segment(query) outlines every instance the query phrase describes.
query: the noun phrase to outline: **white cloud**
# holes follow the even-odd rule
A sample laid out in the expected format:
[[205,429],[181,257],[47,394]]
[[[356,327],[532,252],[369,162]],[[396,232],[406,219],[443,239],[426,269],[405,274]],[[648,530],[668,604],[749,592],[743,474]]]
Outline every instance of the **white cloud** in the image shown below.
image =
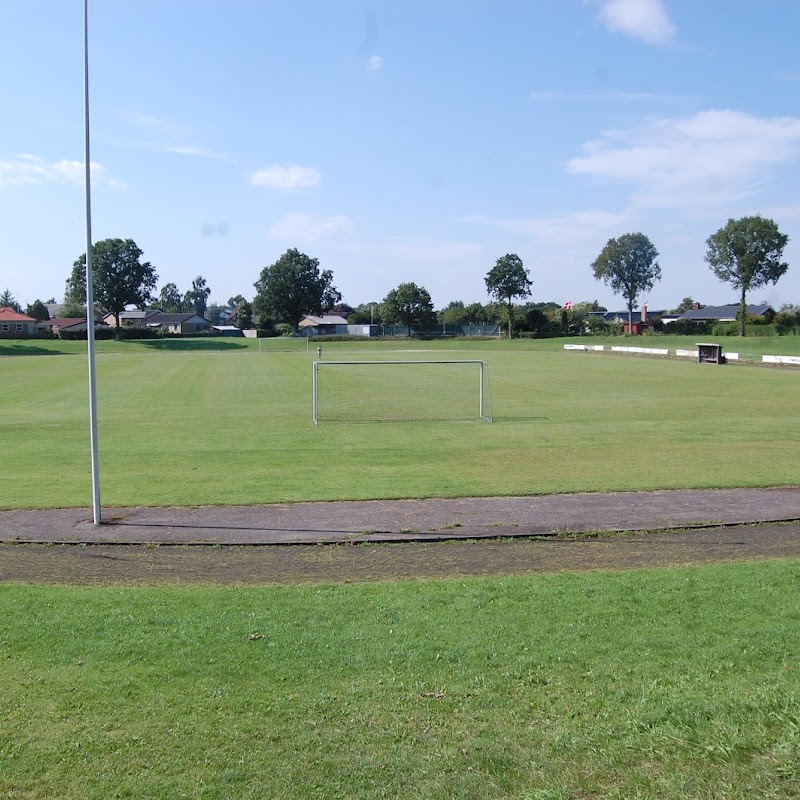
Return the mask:
[[[236,163],[235,158],[227,153],[219,153],[204,147],[173,143],[177,141],[184,141],[195,137],[183,126],[150,114],[127,108],[119,109],[117,113],[127,128],[137,128],[143,130],[142,134],[146,141],[115,141],[116,146],[148,151],[209,159],[232,165]],[[164,141],[174,142],[164,145]]]
[[676,34],[676,28],[670,20],[661,0],[602,0],[600,11],[600,19],[610,31],[630,36],[650,44],[664,44]]
[[[29,154],[21,154],[11,161],[0,161],[0,188],[50,183],[83,185],[85,173],[84,162],[64,159],[49,163],[39,157]],[[120,182],[108,176],[108,170],[102,165],[96,162],[91,162],[91,172],[93,181],[104,182],[116,188],[123,186]]]
[[229,154],[219,153],[203,148],[192,146],[181,146],[169,145],[161,148],[163,152],[186,156],[203,158],[222,162],[228,164],[235,163],[233,158]]
[[282,189],[296,189],[313,188],[321,183],[321,175],[317,169],[292,164],[284,165],[274,164],[251,173],[250,179],[251,185]]
[[266,230],[267,236],[272,239],[289,240],[300,242],[325,238],[337,238],[347,234],[353,229],[352,221],[344,215],[337,215],[325,216],[298,212],[285,214]]
[[369,58],[368,67],[368,71],[377,71],[382,69],[383,65],[383,58],[380,56],[373,56]]
[[654,119],[632,129],[606,131],[602,140],[585,143],[582,154],[566,163],[568,172],[632,185],[631,200],[636,206],[659,207],[712,206],[749,196],[759,191],[768,178],[768,168],[797,159],[800,148],[800,119],[791,117],[767,119],[729,110],[711,110],[683,119]]

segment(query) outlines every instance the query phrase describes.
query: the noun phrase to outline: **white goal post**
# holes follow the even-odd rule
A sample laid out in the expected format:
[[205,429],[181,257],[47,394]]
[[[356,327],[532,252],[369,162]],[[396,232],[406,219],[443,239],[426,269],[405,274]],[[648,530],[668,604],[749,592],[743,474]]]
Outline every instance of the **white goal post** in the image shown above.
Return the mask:
[[318,360],[313,363],[312,391],[314,423],[327,422],[389,422],[412,421],[491,421],[491,399],[489,387],[488,366],[483,360],[349,361],[330,361]]

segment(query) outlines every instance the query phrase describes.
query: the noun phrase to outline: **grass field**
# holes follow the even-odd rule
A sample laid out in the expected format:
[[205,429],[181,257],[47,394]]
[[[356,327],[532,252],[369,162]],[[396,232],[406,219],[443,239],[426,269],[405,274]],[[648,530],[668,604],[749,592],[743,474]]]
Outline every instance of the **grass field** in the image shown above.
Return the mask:
[[113,798],[516,798],[520,800],[586,800],[590,798],[746,799],[792,798],[800,795],[800,561],[778,561],[684,569],[489,579],[306,587],[137,589],[0,586],[0,796],[13,800],[53,797],[86,800]]
[[[472,798],[483,800],[780,799],[800,796],[800,561],[786,560],[680,569],[368,584],[244,587],[83,588],[0,584],[0,796],[9,800],[139,798]],[[483,358],[490,366],[495,423],[311,424],[311,354],[297,341],[243,342],[197,341],[97,344],[102,490],[105,505],[243,503],[318,499],[513,494],[683,487],[797,485],[799,371],[563,352],[563,342],[443,343],[324,345],[327,358]],[[0,418],[7,469],[0,491],[1,507],[90,506],[85,344],[53,342],[28,346],[0,345]],[[790,340],[771,340],[763,353],[799,354]]]
[[[306,500],[475,496],[590,491],[785,485],[798,483],[800,371],[735,365],[722,368],[670,360],[563,352],[561,341],[324,344],[326,358],[429,358],[433,356],[486,359],[490,369],[494,423],[313,424],[311,412],[311,353],[297,340],[265,340],[259,353],[258,342],[239,340],[98,342],[97,367],[102,501],[105,505],[244,504]],[[0,402],[5,460],[12,465],[0,487],[1,508],[91,506],[85,342],[45,342],[28,345],[2,345],[0,362],[4,389]],[[747,345],[800,350],[799,337],[767,340],[747,339]]]

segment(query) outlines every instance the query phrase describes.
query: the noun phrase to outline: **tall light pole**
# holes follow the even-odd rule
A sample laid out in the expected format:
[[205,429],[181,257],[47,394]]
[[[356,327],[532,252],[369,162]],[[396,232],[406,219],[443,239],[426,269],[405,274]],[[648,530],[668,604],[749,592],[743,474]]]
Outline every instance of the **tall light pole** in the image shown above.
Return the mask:
[[97,422],[97,403],[95,357],[95,326],[92,255],[91,202],[91,172],[89,110],[89,69],[88,46],[88,0],[84,0],[84,89],[85,167],[86,235],[86,312],[89,374],[89,400],[90,422],[92,489],[93,521],[95,525],[101,524],[101,515],[99,473],[99,456]]

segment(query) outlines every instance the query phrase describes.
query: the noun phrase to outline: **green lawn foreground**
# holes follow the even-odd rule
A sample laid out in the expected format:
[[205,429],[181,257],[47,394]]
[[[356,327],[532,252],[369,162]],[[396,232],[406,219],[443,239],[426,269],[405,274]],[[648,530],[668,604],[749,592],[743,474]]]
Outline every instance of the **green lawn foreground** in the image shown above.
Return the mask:
[[245,588],[79,588],[0,585],[0,795],[8,800],[140,798],[452,798],[544,800],[671,798],[743,800],[798,797],[800,788],[800,561],[788,560],[680,569],[378,584]]
[[[544,494],[566,492],[788,485],[798,484],[800,371],[735,365],[717,367],[694,362],[563,351],[557,342],[432,342],[324,344],[325,358],[483,358],[489,363],[494,423],[312,424],[311,367],[315,352],[258,350],[258,341],[204,341],[100,342],[97,355],[101,496],[104,506],[244,504],[315,500]],[[0,427],[6,463],[13,465],[0,486],[0,508],[87,507],[91,505],[86,357],[81,342],[45,342],[30,346],[49,354],[0,357],[4,391],[0,397]]]

